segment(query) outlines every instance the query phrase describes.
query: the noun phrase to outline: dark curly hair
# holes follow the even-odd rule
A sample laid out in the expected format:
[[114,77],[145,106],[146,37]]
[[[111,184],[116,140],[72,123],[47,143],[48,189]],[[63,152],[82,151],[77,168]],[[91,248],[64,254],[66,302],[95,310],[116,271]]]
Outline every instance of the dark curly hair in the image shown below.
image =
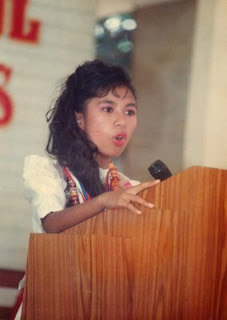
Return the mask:
[[51,156],[57,159],[61,166],[67,166],[74,175],[80,180],[91,197],[97,196],[104,191],[104,187],[100,179],[99,172],[99,168],[95,158],[98,151],[97,147],[88,139],[85,132],[79,128],[76,119],[75,112],[84,114],[86,110],[86,106],[89,99],[95,97],[104,97],[110,90],[116,95],[116,88],[120,86],[127,87],[135,95],[135,90],[131,83],[129,76],[121,66],[109,65],[99,60],[88,61],[78,67],[67,79],[64,84],[60,95],[52,109],[47,112],[46,116],[50,131],[46,148],[47,153]]

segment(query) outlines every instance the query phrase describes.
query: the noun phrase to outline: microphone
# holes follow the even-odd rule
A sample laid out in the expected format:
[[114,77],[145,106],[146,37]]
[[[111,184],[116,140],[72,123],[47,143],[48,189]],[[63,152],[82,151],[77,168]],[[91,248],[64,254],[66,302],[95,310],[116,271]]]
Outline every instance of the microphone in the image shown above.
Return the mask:
[[170,177],[172,174],[166,165],[160,160],[157,160],[151,164],[148,169],[148,170],[152,176],[156,179],[158,179],[162,181]]

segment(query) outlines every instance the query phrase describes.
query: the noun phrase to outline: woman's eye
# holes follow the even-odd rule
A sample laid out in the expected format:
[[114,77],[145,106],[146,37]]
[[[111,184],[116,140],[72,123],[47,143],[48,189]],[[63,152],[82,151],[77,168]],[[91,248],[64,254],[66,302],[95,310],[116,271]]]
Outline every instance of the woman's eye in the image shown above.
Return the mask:
[[131,116],[136,114],[136,111],[134,110],[127,110],[126,113],[127,115]]
[[104,106],[103,111],[109,113],[113,111],[113,108],[111,107],[105,107]]

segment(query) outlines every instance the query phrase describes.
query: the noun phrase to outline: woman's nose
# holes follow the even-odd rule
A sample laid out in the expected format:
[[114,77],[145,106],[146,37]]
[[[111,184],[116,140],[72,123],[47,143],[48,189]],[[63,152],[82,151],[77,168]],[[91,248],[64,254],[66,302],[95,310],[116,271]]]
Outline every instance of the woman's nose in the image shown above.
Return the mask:
[[126,125],[126,123],[125,114],[120,113],[116,115],[115,122],[115,126],[120,127],[125,127]]

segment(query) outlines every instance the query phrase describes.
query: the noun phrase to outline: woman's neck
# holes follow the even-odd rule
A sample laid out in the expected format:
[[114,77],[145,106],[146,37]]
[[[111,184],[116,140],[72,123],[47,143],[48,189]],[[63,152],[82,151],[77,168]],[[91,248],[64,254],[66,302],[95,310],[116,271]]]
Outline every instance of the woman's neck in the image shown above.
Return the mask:
[[111,163],[111,158],[107,157],[104,157],[100,155],[97,155],[96,160],[98,164],[99,168],[106,169],[108,168],[110,161]]

